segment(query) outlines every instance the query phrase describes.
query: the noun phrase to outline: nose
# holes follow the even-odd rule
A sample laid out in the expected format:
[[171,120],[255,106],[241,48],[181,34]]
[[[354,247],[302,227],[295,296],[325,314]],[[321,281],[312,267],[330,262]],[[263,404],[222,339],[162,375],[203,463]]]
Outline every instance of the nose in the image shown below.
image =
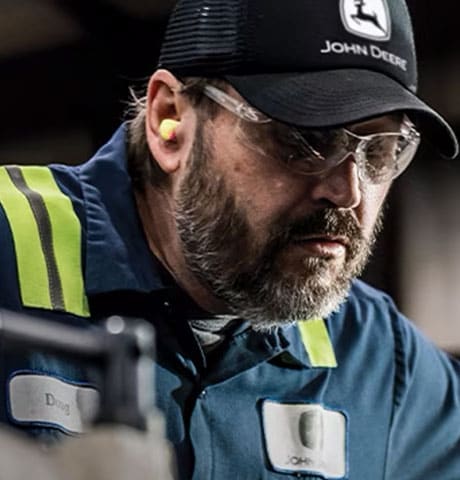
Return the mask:
[[359,174],[359,169],[354,154],[349,154],[345,160],[321,176],[317,177],[311,188],[310,193],[311,198],[316,202],[335,206],[337,208],[344,208],[349,209],[357,207],[360,204],[362,195]]

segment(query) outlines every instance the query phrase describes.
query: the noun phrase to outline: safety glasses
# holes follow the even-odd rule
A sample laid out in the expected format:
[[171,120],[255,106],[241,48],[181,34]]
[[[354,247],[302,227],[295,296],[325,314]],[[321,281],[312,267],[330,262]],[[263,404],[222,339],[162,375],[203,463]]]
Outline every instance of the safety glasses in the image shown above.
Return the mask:
[[225,92],[211,85],[204,85],[203,90],[204,95],[239,118],[238,133],[239,140],[246,146],[261,155],[283,161],[292,170],[303,175],[325,175],[352,154],[357,165],[360,179],[373,184],[378,184],[393,180],[403,172],[414,157],[420,142],[420,134],[406,116],[398,132],[380,132],[367,135],[359,135],[345,128],[329,129],[303,129],[287,125],[273,120],[246,103],[232,97]]

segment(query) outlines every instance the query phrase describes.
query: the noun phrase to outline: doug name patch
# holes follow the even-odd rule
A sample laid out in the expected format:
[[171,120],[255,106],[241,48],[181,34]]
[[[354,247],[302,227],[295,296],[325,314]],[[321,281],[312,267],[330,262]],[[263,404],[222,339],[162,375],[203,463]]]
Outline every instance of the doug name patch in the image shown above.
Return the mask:
[[84,433],[86,425],[95,417],[99,404],[99,394],[95,388],[70,382],[48,375],[21,372],[14,375],[10,378],[8,387],[9,401],[9,413],[12,420],[18,424],[50,426],[72,434]]
[[287,473],[308,473],[317,474],[329,479],[345,479],[347,474],[347,418],[342,412],[328,409],[318,404],[300,404],[281,403],[265,400],[262,407],[263,423],[267,453],[272,466],[275,471]]

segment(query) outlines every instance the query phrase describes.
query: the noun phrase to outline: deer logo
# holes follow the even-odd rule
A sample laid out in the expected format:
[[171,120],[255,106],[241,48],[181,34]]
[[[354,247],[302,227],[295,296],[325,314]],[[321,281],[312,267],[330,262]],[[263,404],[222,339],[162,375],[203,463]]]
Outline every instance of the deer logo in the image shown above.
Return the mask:
[[388,7],[386,0],[341,0],[341,12],[342,20],[347,31],[354,34],[362,37],[381,41],[388,40],[391,35],[391,24]]

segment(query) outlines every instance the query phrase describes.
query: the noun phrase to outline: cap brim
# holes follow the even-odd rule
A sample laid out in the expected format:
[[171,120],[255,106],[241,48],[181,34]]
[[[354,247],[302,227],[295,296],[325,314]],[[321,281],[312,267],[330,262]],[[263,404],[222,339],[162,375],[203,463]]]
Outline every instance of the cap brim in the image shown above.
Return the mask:
[[342,69],[301,73],[288,73],[241,75],[230,75],[224,76],[234,88],[253,106],[265,114],[279,121],[301,127],[312,128],[334,127],[356,122],[397,111],[405,111],[416,124],[423,137],[428,139],[443,155],[453,159],[459,152],[458,141],[452,129],[442,117],[421,100],[416,95],[388,76],[374,71],[358,69]]

